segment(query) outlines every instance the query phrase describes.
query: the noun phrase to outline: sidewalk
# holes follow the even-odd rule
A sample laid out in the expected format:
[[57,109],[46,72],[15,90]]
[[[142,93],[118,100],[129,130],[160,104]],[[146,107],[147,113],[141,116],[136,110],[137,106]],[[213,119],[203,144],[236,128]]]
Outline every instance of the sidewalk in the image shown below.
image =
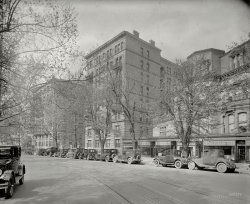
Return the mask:
[[236,170],[235,171],[239,172],[241,174],[250,174],[250,169],[249,165],[250,165],[249,163],[235,163],[236,165]]
[[[250,165],[249,163],[235,163],[236,165],[236,169],[235,171],[240,173],[241,174],[250,174],[250,170],[249,167],[250,169],[249,165]],[[152,165],[152,166],[154,165],[152,161],[153,161],[153,158],[149,156],[142,156],[142,164],[147,165]]]

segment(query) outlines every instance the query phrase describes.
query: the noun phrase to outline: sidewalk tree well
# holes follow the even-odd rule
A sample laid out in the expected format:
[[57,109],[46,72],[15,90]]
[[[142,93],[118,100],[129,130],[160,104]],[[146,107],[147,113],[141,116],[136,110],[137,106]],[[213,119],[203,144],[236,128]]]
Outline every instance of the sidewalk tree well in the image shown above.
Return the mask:
[[158,102],[158,115],[162,115],[165,114],[173,124],[176,136],[179,138],[182,143],[183,151],[188,153],[188,149],[191,139],[203,135],[209,135],[212,129],[218,122],[211,117],[216,113],[220,99],[220,93],[223,88],[218,81],[214,79],[215,73],[209,69],[210,63],[202,57],[194,62],[188,61],[183,62],[179,61],[177,66],[174,71],[174,75],[170,84],[166,81],[162,80],[160,87],[160,99]]

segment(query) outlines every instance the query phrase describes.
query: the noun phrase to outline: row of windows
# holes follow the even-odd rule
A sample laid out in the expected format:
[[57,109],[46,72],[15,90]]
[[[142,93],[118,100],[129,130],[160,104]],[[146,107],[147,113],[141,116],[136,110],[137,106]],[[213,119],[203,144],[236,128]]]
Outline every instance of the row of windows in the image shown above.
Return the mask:
[[112,48],[111,48],[105,52],[104,52],[101,54],[95,57],[95,59],[90,61],[89,62],[87,65],[87,67],[92,68],[92,67],[98,65],[96,64],[100,64],[100,62],[108,59],[108,58],[113,56],[113,50],[114,49],[114,54],[116,54],[122,50],[124,49],[124,43],[122,42],[118,43],[120,44],[115,45],[115,48],[112,49]]
[[[121,133],[121,126],[117,124],[116,126],[115,124],[114,130],[113,128],[114,134],[116,134],[116,135]],[[92,129],[88,129],[87,132],[87,137],[90,138],[92,137]],[[120,113],[118,117],[118,115],[114,117],[118,118],[116,119],[119,120],[120,120]]]
[[[146,71],[149,72],[150,72],[150,65],[148,61],[146,64]],[[143,71],[144,67],[144,62],[142,59],[140,63],[140,67]]]
[[[95,140],[94,143],[95,144],[92,144],[92,140],[88,140],[87,145],[88,148],[93,148],[91,147],[100,148],[100,142],[99,140]],[[115,148],[120,148],[120,139],[115,139],[115,140],[114,144]],[[110,148],[111,146],[111,141],[110,139],[106,139],[105,146],[105,148]]]
[[[141,55],[144,56],[144,48],[141,47],[140,49],[141,51]],[[149,50],[146,50],[146,57],[149,58]]]
[[[235,115],[234,114],[230,114],[226,116],[223,116],[223,120],[222,122],[223,126],[222,133],[233,133],[235,131],[236,125]],[[238,114],[237,113],[238,125],[242,132],[243,130],[243,133],[245,128],[246,128],[248,120],[247,122],[247,114],[246,112],[242,112]]]
[[[149,81],[150,77],[148,73],[147,76],[146,74],[147,79],[146,83],[149,84]],[[141,72],[141,82],[143,82],[143,76],[144,76],[143,72]]]
[[231,67],[232,69],[237,68],[240,66],[243,66],[244,64],[244,57],[243,53],[241,53],[236,55],[232,57],[231,58]]

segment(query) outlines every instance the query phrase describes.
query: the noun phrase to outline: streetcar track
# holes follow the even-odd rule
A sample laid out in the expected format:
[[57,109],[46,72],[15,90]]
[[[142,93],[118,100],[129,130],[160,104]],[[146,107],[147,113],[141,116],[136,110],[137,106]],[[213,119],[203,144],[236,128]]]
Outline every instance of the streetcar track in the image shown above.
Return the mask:
[[[225,195],[217,195],[219,196],[215,198],[213,197],[209,194],[208,193],[196,190],[190,189],[186,187],[181,186],[177,184],[172,183],[160,180],[155,178],[143,176],[144,175],[140,174],[131,173],[129,174],[138,177],[143,177],[147,179],[149,179],[165,184],[172,186],[173,186],[176,188],[180,189],[204,196],[208,197],[211,201],[219,202],[221,203],[228,204],[229,202],[224,200],[223,198],[232,199],[236,201],[241,201],[248,202],[248,200],[244,199],[239,198],[241,197],[236,197]],[[154,191],[151,189],[137,183],[129,181],[129,182],[141,187],[145,189],[154,193],[156,193],[165,197],[171,201],[177,204],[183,204],[185,203],[181,201],[174,198],[170,195],[167,195],[161,192],[155,191]],[[132,204],[134,203],[130,201],[121,194],[102,181],[92,176],[92,177],[103,185],[110,190],[120,197],[128,203]],[[208,192],[213,193],[216,195],[218,194],[217,192],[209,190]],[[99,172],[95,170],[96,173],[100,173]],[[114,176],[110,174],[108,174],[111,176]],[[190,186],[191,188],[195,186]],[[107,173],[104,174],[107,175]],[[115,196],[114,196],[114,197],[118,198]],[[235,202],[231,203],[234,204],[234,203]]]

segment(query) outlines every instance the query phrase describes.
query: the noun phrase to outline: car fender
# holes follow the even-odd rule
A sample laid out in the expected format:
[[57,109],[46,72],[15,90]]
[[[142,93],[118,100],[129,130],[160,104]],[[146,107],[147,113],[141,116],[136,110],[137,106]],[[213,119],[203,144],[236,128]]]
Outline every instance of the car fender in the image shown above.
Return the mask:
[[25,165],[21,163],[20,163],[18,167],[19,171],[19,175],[24,175],[25,173]]
[[[8,181],[12,178],[10,177],[14,177],[14,178],[15,179],[14,173],[14,171],[12,170],[8,170],[4,171],[4,172],[1,176],[0,178],[6,181]],[[14,179],[14,183],[15,183],[15,180]]]

